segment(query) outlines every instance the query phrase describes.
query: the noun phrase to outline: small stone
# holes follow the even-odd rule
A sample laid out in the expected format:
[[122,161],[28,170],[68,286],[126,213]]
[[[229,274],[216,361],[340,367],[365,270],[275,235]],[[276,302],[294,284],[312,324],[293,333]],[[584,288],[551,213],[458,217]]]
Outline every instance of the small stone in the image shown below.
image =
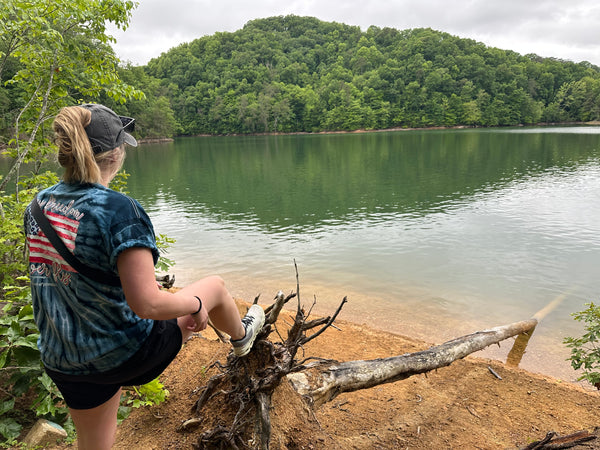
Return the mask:
[[39,419],[26,436],[23,441],[27,446],[31,447],[42,446],[55,443],[59,440],[66,438],[68,433],[59,425],[44,419]]

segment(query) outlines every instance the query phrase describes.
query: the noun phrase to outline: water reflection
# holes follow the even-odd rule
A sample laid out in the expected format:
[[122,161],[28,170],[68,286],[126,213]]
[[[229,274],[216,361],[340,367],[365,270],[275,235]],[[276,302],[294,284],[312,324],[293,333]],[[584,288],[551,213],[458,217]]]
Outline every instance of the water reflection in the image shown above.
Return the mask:
[[596,135],[585,145],[571,145],[572,135],[474,132],[469,130],[461,132],[370,133],[359,135],[293,136],[183,139],[175,144],[130,152],[127,168],[133,173],[153,174],[149,177],[132,177],[129,183],[131,192],[141,193],[151,204],[157,200],[156,187],[169,194],[170,200],[187,203],[193,213],[203,209],[219,221],[235,220],[240,217],[269,232],[306,232],[324,226],[358,220],[387,220],[389,214],[419,216],[440,212],[450,213],[477,193],[493,192],[515,181],[538,176],[552,170],[571,170],[590,158],[590,145],[598,139]]
[[502,131],[470,130],[445,132],[431,131],[337,135],[211,138],[182,139],[171,145],[147,146],[129,153],[126,169],[133,174],[129,181],[130,192],[149,208],[157,226],[178,234],[180,251],[187,258],[200,253],[207,263],[236,260],[243,265],[251,263],[239,257],[239,251],[259,259],[269,252],[274,264],[289,263],[292,257],[306,256],[312,266],[351,282],[359,274],[379,285],[410,280],[413,284],[440,288],[448,283],[453,287],[478,285],[472,280],[484,278],[487,289],[476,289],[471,295],[521,298],[519,291],[529,292],[541,286],[555,288],[562,277],[586,278],[590,270],[582,270],[582,254],[588,254],[587,264],[598,258],[598,218],[589,208],[598,201],[598,134],[531,132],[521,129]]

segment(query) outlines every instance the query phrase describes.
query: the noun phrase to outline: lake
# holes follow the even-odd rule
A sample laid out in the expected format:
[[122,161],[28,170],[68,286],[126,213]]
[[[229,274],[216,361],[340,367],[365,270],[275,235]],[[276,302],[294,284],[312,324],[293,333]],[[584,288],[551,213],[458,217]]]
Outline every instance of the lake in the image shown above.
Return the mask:
[[[295,261],[298,267],[301,299],[308,309],[316,298],[315,314],[332,314],[345,295],[349,298],[339,318],[438,344],[461,335],[529,318],[552,303],[532,336],[519,367],[573,381],[577,376],[566,359],[570,353],[561,342],[567,336],[580,336],[583,327],[570,316],[591,301],[597,302],[600,256],[600,126],[530,128],[443,130],[277,136],[181,138],[166,144],[148,144],[129,150],[125,168],[130,174],[127,190],[144,205],[158,232],[177,240],[167,255],[177,263],[171,270],[180,286],[211,273],[223,276],[234,296],[250,301],[258,294],[266,305],[280,288],[286,293],[296,289]],[[510,340],[475,355],[505,361],[514,341]]]
[[[216,272],[225,278],[233,295],[251,301],[258,293],[266,304],[279,289],[290,293],[296,286],[294,262],[298,265],[301,298],[308,308],[316,298],[315,313],[331,314],[345,295],[349,300],[339,318],[437,343],[472,332],[530,318],[553,301],[553,308],[537,327],[519,367],[573,381],[577,374],[570,368],[562,338],[581,334],[582,326],[570,317],[587,303],[597,300],[600,248],[600,127],[537,128],[444,130],[276,136],[183,138],[167,144],[148,145],[129,151],[126,165],[129,193],[141,201],[154,222],[157,231],[177,240],[167,255],[177,263],[171,270],[179,285]],[[476,355],[505,360],[513,340]]]

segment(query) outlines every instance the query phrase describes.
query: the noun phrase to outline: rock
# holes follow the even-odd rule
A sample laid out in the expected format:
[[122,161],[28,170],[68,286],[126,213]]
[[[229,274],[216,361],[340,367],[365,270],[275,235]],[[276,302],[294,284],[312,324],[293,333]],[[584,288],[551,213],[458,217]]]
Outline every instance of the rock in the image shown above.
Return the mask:
[[26,436],[23,442],[30,447],[42,446],[56,442],[67,437],[67,433],[62,427],[57,424],[44,419],[39,419]]

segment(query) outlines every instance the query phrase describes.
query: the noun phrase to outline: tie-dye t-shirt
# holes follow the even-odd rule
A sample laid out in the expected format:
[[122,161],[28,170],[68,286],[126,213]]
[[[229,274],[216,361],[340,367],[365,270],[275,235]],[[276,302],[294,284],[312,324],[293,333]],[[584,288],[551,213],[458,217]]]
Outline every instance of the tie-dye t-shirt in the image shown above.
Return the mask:
[[[89,279],[75,271],[54,249],[34,219],[28,206],[25,215],[25,227],[29,249],[29,262],[34,318],[40,332],[38,343],[43,364],[50,369],[64,373],[79,375],[100,373],[116,367],[131,357],[140,347],[151,331],[153,320],[139,318],[128,306],[122,288],[109,286]],[[156,264],[158,255],[152,223],[140,204],[132,198],[97,184],[70,184],[62,182],[39,193],[38,202],[55,230],[66,245],[82,263],[92,268],[117,275],[117,258],[122,251],[134,247],[150,248]]]

